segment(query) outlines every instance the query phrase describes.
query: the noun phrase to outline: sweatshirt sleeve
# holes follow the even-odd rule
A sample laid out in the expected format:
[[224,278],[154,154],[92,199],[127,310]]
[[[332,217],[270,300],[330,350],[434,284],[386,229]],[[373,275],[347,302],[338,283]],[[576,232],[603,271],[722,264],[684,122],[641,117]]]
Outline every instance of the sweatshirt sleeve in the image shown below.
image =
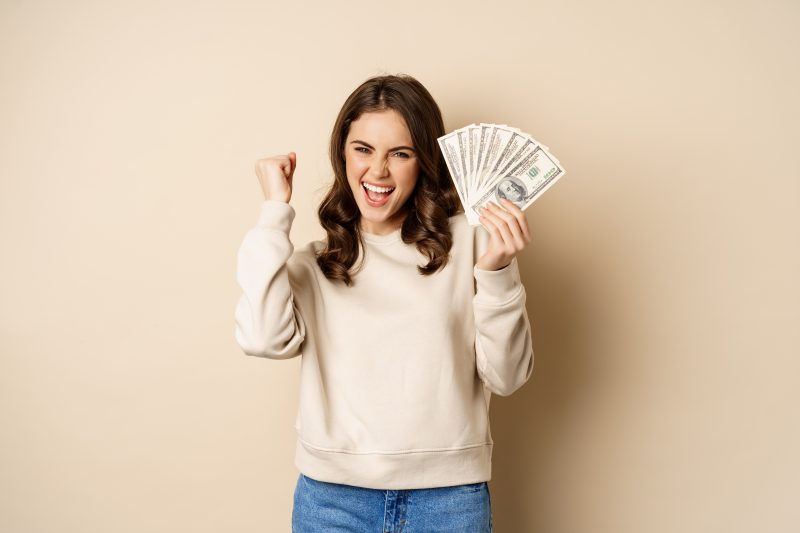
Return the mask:
[[235,339],[245,354],[273,359],[287,359],[300,355],[306,332],[306,326],[294,302],[287,266],[287,262],[292,255],[294,247],[289,237],[290,228],[296,213],[290,204],[276,200],[265,200],[261,205],[261,210],[256,225],[247,232],[238,250],[236,276],[242,292],[235,309]]
[[530,324],[525,305],[526,295],[524,286],[521,282],[516,256],[509,265],[499,270],[493,271],[481,270],[476,264],[473,269],[476,287],[473,303],[475,326],[476,367],[481,378],[490,391],[501,396],[508,396],[520,388],[532,375],[534,362]]

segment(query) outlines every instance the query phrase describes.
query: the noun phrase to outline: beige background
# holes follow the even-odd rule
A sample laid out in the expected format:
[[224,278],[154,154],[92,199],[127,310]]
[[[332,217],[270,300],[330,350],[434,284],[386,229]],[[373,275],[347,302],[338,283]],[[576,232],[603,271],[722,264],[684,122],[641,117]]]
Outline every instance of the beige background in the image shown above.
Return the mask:
[[448,131],[478,121],[512,124],[546,143],[569,172],[526,212],[535,241],[520,256],[533,330],[536,367],[532,380],[513,396],[491,401],[495,448],[492,493],[496,531],[564,533],[789,532],[798,527],[800,356],[800,229],[798,171],[800,7],[793,1],[705,2],[460,2],[28,2],[0,2],[0,244],[3,258],[0,282],[0,530],[7,533],[288,531],[296,472],[292,462],[299,359],[281,362],[246,357],[234,342],[235,254],[245,232],[256,220],[261,194],[252,168],[256,158],[295,150],[299,156],[292,202],[298,213],[291,237],[297,245],[322,236],[315,210],[330,176],[326,145],[334,117],[350,91],[372,74],[406,72],[419,78],[441,104]]

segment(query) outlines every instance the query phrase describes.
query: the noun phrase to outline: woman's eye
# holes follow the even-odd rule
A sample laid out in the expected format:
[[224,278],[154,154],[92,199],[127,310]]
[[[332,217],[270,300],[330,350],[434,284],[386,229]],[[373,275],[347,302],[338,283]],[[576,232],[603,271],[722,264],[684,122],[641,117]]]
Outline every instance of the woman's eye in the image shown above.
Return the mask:
[[407,153],[403,152],[396,152],[395,154],[402,157],[403,158],[407,158],[410,156]]
[[369,150],[365,147],[359,146],[354,148],[356,149],[354,150],[359,151],[363,151],[363,153],[365,153]]

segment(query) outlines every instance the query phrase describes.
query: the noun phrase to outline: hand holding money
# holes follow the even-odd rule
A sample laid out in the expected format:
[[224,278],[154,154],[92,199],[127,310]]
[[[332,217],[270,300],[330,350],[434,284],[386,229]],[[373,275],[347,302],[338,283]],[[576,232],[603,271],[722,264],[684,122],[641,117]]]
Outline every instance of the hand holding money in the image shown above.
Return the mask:
[[484,270],[499,270],[509,265],[516,254],[524,248],[531,240],[526,217],[520,208],[511,201],[505,198],[501,200],[502,206],[498,206],[491,201],[479,209],[481,215],[479,219],[490,234],[490,239],[487,252],[477,260],[477,268]]
[[563,166],[549,151],[548,147],[518,129],[503,125],[481,123],[469,125],[438,138],[439,145],[469,221],[470,225],[480,225],[479,208],[492,201],[499,205],[502,199],[508,199],[521,210],[525,210],[565,173]]

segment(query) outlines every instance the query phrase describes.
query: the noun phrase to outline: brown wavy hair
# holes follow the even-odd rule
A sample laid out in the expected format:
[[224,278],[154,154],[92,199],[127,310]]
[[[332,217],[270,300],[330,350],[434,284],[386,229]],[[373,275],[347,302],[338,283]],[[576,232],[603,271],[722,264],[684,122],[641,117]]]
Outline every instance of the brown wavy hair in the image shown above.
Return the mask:
[[415,244],[420,253],[428,258],[428,264],[416,266],[421,275],[430,275],[443,268],[448,263],[452,240],[448,218],[464,211],[436,139],[445,134],[441,111],[430,93],[420,82],[408,74],[375,76],[368,79],[355,89],[346,100],[335,122],[330,140],[329,153],[334,175],[333,183],[318,208],[318,218],[327,235],[326,247],[317,253],[316,261],[327,279],[343,281],[349,287],[352,283],[352,276],[363,267],[363,259],[356,269],[351,270],[364,246],[359,223],[361,214],[347,180],[344,147],[351,123],[359,118],[362,113],[393,109],[402,116],[409,130],[419,162],[419,173],[414,190],[402,208],[406,213],[401,229],[401,240],[407,244]]

